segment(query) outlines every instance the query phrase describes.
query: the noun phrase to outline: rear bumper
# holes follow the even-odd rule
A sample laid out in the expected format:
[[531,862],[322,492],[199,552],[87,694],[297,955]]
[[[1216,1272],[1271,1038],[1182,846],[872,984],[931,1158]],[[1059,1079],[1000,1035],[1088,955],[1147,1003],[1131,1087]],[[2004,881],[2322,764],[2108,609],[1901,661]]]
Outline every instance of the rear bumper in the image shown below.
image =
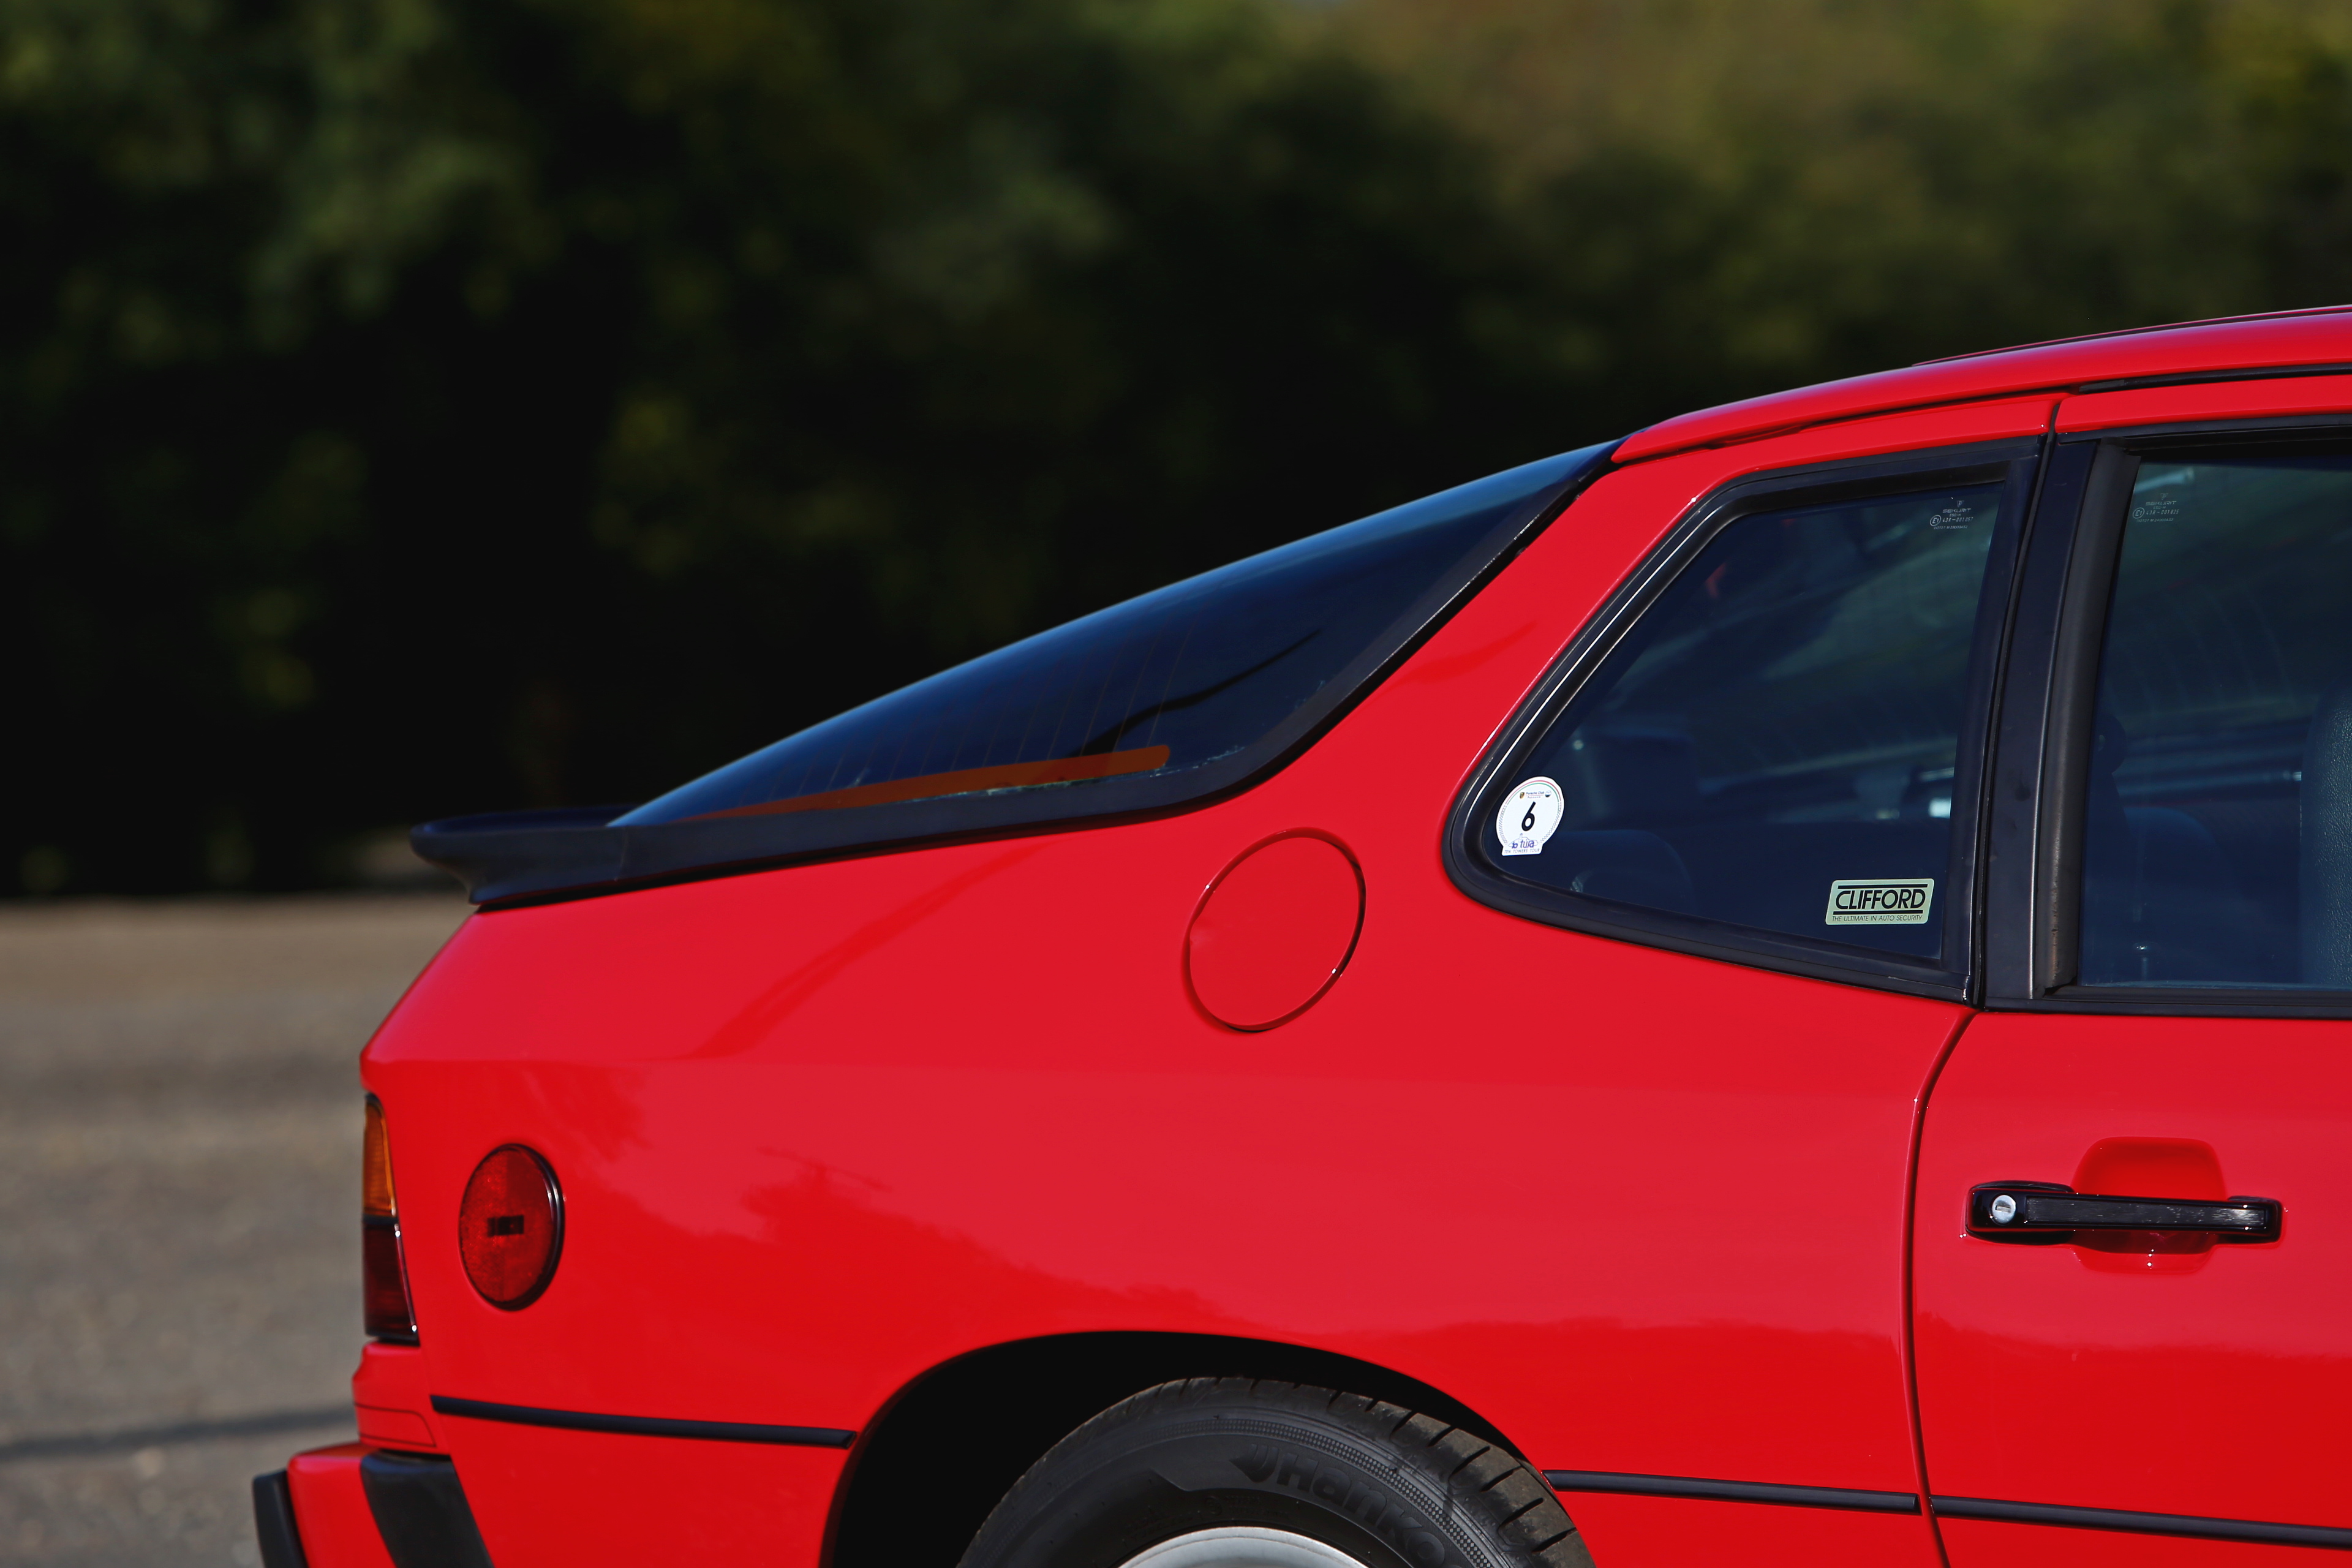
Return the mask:
[[264,1568],[490,1568],[490,1563],[453,1463],[446,1458],[377,1451],[357,1442],[296,1455],[286,1470],[257,1477],[253,1484],[256,1521]]

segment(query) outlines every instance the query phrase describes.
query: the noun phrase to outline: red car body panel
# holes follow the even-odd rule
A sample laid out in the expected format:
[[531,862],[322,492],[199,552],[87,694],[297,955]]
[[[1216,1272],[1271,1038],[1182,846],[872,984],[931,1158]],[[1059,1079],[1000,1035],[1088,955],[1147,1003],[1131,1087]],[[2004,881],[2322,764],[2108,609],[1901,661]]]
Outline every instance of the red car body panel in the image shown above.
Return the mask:
[[453,1448],[478,1527],[499,1568],[572,1568],[584,1563],[815,1563],[818,1560],[845,1455],[838,1450],[563,1430],[458,1418],[453,1421]]
[[1696,1506],[1684,1500],[1581,1492],[1567,1500],[1595,1562],[1610,1568],[1683,1568],[1722,1563],[1756,1564],[1759,1568],[1822,1568],[1826,1565],[1938,1563],[1929,1529],[1920,1518],[1727,1503]]
[[1617,460],[1629,461],[1697,446],[1723,443],[1874,411],[1970,401],[2035,391],[2073,391],[2085,383],[2352,363],[2352,314],[2334,308],[2181,325],[2047,343],[1918,364],[1738,402],[1663,421],[1633,435],[1618,449]]
[[360,1472],[361,1460],[372,1445],[364,1441],[329,1447],[298,1455],[289,1462],[287,1474],[291,1503],[308,1558],[320,1568],[394,1568],[363,1492]]
[[1945,1519],[1938,1525],[1951,1563],[2000,1563],[2005,1568],[2317,1568],[2343,1561],[2340,1552],[2286,1545],[2178,1539],[2151,1534],[2115,1532],[1963,1519]]
[[[1665,1472],[1895,1492],[1918,1488],[1903,1372],[1903,1194],[1917,1101],[1964,1009],[1559,931],[1483,908],[1445,879],[1433,836],[1469,764],[1568,637],[1697,495],[1793,453],[1766,442],[1634,468],[1603,481],[1305,758],[1234,801],[1157,821],[811,866],[478,916],[454,940],[366,1053],[366,1082],[384,1103],[405,1212],[448,1215],[485,1151],[529,1142],[562,1174],[571,1218],[559,1280],[526,1314],[498,1311],[465,1283],[448,1226],[412,1226],[405,1249],[435,1394],[574,1411],[856,1429],[923,1371],[979,1347],[1039,1335],[1117,1330],[1224,1334],[1313,1346],[1376,1362],[1457,1394],[1545,1468]],[[1348,971],[1320,1003],[1275,1034],[1235,1033],[1202,1017],[1184,992],[1181,948],[1201,893],[1244,848],[1299,827],[1330,835],[1363,867],[1367,915]],[[1733,1212],[1754,1191],[1875,1193],[1853,1227],[1756,1228]],[[516,1464],[537,1433],[449,1422],[458,1465]],[[715,1551],[753,1528],[766,1494],[719,1490],[697,1512]],[[1958,439],[2043,427],[2046,404],[1947,414]],[[1678,1412],[1693,1400],[1743,1409],[1695,1431]],[[1937,441],[1930,420],[1904,415],[1899,441]],[[1581,1215],[1633,1211],[1638,1224],[1594,1226]]]
[[2065,399],[2059,407],[2055,427],[2065,432],[2105,430],[2131,426],[2161,425],[2186,419],[2220,420],[2304,416],[2352,407],[2352,375],[2312,374],[2199,384],[2151,387],[2077,395]]
[[[2352,1178],[2341,1134],[2352,1117],[2352,1021],[2075,1016],[1994,1014],[1976,1021],[1937,1086],[1920,1163],[1916,1258],[1920,1394],[1929,1465],[1939,1493],[2199,1516],[2338,1524],[2352,1521],[2352,1475],[2331,1413],[2351,1408]],[[2017,1179],[2211,1201],[2240,1194],[2283,1198],[2288,1212],[2278,1242],[2151,1250],[2145,1237],[2095,1247],[1992,1246],[1963,1234],[1964,1196],[1975,1183]],[[1981,1550],[1950,1542],[1954,1567],[2014,1562],[1997,1525]],[[2212,1152],[2202,1181],[2189,1161],[2163,1170],[2165,1145]]]
[[371,1342],[362,1352],[361,1363],[352,1379],[352,1394],[361,1437],[371,1444],[402,1449],[441,1451],[446,1447],[441,1429],[443,1419],[430,1410],[431,1384],[423,1352],[415,1346]]
[[[1974,1181],[2066,1178],[2101,1138],[2203,1140],[2221,1151],[2233,1191],[2296,1195],[2344,1186],[2315,1129],[2344,1125],[2352,1024],[2016,1016],[1592,936],[1505,914],[1457,889],[1441,860],[1440,830],[1477,761],[1585,622],[1697,500],[1742,476],[1848,458],[2171,418],[2351,405],[2344,376],[2059,395],[2080,383],[2177,371],[2352,362],[2352,317],[2306,314],[2043,346],[1762,398],[1657,426],[1390,677],[1290,765],[1230,799],[1157,818],[859,857],[479,913],[462,928],[368,1047],[362,1073],[386,1113],[419,1346],[372,1348],[354,1387],[369,1439],[450,1454],[498,1563],[821,1561],[845,1450],[569,1430],[433,1411],[432,1398],[616,1416],[866,1431],[902,1393],[958,1356],[1024,1340],[1111,1331],[1228,1336],[1356,1357],[1439,1389],[1483,1416],[1540,1469],[2032,1500],[2035,1472],[2072,1469],[2069,1504],[2347,1522],[2340,1446],[2314,1422],[2348,1394],[2342,1241],[2291,1202],[2298,1247],[2231,1247],[2179,1278],[2100,1273],[2070,1247],[2002,1248],[1960,1235],[1958,1205]],[[1949,1563],[2278,1561],[2287,1550],[1949,1519],[1910,1513],[1581,1491],[1567,1501],[1601,1563]],[[1207,891],[1251,847],[1304,832],[1339,845],[1362,875],[1362,921],[1342,974],[1306,1010],[1265,1032],[1222,1026],[1187,986],[1186,936]],[[524,1311],[499,1310],[467,1285],[450,1219],[477,1162],[509,1142],[538,1149],[562,1178],[568,1226],[553,1284]],[[2310,1086],[2292,1125],[2260,1094],[2214,1093],[2189,1121],[2114,1088],[2137,1075],[2170,1092],[2218,1048],[2262,1064],[2253,1083]],[[2265,1268],[2299,1306],[2283,1318],[2231,1292]],[[314,1564],[372,1561],[313,1537],[301,1487],[295,1500]],[[2210,1376],[2260,1384],[2258,1405],[2214,1394]],[[2231,1351],[2182,1371],[2188,1342]]]

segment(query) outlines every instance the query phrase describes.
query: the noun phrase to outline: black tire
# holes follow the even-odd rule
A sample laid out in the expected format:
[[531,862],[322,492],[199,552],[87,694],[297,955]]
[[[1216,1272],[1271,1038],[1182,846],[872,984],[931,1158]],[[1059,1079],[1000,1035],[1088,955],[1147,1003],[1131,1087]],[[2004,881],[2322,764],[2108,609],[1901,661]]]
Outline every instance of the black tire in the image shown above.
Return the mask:
[[[1196,1379],[1162,1384],[1135,1395],[1088,1421],[1034,1464],[990,1515],[962,1559],[962,1568],[1122,1568],[1146,1550],[1211,1530],[1190,1548],[1216,1563],[1249,1557],[1245,1526],[1322,1543],[1367,1568],[1591,1568],[1591,1558],[1544,1479],[1507,1449],[1444,1422],[1360,1395],[1288,1384],[1236,1379]],[[1297,1562],[1304,1550],[1267,1536],[1278,1561]],[[1235,1539],[1241,1557],[1218,1555]],[[1160,1555],[1181,1563],[1183,1550],[1171,1548]]]

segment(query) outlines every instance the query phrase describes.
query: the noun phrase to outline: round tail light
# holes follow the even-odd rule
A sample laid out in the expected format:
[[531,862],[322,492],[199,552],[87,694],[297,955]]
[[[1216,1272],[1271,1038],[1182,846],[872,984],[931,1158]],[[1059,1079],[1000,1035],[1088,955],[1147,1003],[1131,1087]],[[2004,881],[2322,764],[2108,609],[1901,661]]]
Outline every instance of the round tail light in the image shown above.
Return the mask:
[[494,1306],[511,1310],[528,1306],[544,1292],[557,1264],[562,1244],[563,1204],[553,1171],[537,1152],[518,1143],[493,1150],[479,1164],[467,1184],[461,1204],[459,1247],[465,1272],[475,1289]]

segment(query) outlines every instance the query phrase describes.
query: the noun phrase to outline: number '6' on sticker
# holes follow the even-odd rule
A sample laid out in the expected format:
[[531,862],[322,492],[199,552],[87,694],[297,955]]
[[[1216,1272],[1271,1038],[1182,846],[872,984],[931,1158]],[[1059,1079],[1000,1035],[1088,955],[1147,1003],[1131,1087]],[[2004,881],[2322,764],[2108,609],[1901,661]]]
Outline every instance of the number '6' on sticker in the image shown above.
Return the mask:
[[1538,855],[1559,827],[1565,808],[1561,787],[1549,777],[1537,776],[1518,784],[1504,798],[1496,811],[1495,825],[1502,856]]

